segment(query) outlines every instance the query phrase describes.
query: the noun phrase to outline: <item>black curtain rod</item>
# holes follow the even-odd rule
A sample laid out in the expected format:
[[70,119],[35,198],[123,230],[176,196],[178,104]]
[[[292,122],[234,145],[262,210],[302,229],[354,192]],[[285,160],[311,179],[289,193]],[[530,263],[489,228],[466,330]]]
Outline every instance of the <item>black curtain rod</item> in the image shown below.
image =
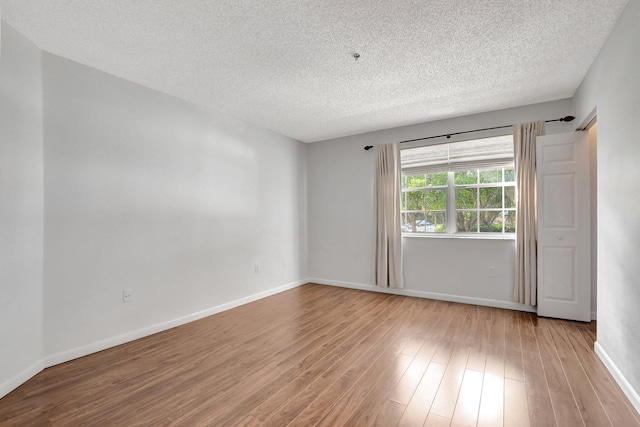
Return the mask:
[[[505,125],[503,126],[492,127],[486,128],[466,131],[451,133],[440,135],[427,137],[408,140],[400,141],[400,143],[405,143],[438,138],[445,137],[448,139],[452,136],[476,132],[491,130],[513,127],[513,125]],[[571,122],[576,118],[573,116],[566,116],[558,119],[546,120],[545,123],[561,121],[559,122]],[[370,145],[364,147],[365,151],[374,147]]]

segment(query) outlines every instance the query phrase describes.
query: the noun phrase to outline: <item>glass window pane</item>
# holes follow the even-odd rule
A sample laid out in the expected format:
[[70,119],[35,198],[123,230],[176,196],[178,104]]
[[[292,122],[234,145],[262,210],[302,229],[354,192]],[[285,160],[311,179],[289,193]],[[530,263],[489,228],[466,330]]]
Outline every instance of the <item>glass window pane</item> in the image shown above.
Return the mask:
[[477,232],[477,211],[456,211],[456,227],[458,232]]
[[430,190],[425,192],[426,194],[426,209],[433,210],[446,210],[446,190]]
[[480,188],[479,191],[480,204],[480,208],[502,208],[502,187],[491,187],[489,188]]
[[508,211],[505,211],[504,218],[504,224],[505,224],[504,228],[505,233],[515,233],[516,229],[516,211],[512,210]]
[[413,214],[414,213],[402,213],[402,217],[401,230],[403,232],[412,232],[411,226],[410,225],[409,220]]
[[505,182],[515,182],[515,172],[514,168],[509,168],[504,170],[505,174]]
[[422,221],[418,224],[419,228],[420,231],[428,233],[432,233],[435,232],[434,217],[434,213],[432,212],[426,212],[426,216],[424,221]]
[[427,232],[442,233],[446,233],[446,216],[445,212],[427,212],[427,224],[426,226]]
[[412,233],[414,232],[418,232],[419,224],[424,221],[424,213],[420,212],[408,212],[403,215],[403,222],[401,226],[402,232]]
[[505,194],[505,208],[516,208],[515,187],[513,186],[508,186],[504,188]]
[[426,176],[426,185],[429,186],[447,186],[448,184],[448,172],[440,172],[436,173],[428,174]]
[[472,209],[477,207],[477,188],[460,188],[456,190],[456,208],[461,209]]
[[420,188],[425,187],[425,175],[414,175],[410,176],[407,176],[403,178],[406,180],[406,184],[403,185],[404,188]]
[[480,183],[493,183],[502,182],[502,170],[500,169],[497,169],[493,170],[488,170],[480,171]]
[[502,217],[503,210],[493,210],[491,211],[480,211],[479,230],[481,232],[502,233],[502,225],[503,215]]
[[425,196],[424,192],[420,191],[411,191],[409,192],[405,192],[404,195],[406,197],[405,208],[404,210],[425,210]]
[[426,228],[425,213],[417,213],[415,216],[415,221],[411,222],[412,229],[416,232],[419,232],[424,233]]
[[477,176],[479,172],[476,170],[471,170],[467,171],[460,171],[454,173],[454,181],[455,185],[477,184],[478,180]]

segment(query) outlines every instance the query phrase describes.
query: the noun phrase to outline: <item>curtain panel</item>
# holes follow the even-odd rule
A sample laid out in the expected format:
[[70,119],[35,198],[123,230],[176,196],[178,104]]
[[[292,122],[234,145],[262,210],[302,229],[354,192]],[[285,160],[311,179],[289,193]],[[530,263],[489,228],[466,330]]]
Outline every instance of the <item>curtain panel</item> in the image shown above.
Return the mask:
[[519,124],[514,127],[514,157],[516,177],[517,195],[516,250],[515,283],[513,297],[515,302],[535,306],[537,301],[537,186],[536,149],[536,137],[544,134],[544,121]]
[[401,214],[401,167],[399,143],[394,143],[375,146],[375,187],[374,200],[376,236],[375,241],[375,284],[382,287],[403,288],[402,259]]

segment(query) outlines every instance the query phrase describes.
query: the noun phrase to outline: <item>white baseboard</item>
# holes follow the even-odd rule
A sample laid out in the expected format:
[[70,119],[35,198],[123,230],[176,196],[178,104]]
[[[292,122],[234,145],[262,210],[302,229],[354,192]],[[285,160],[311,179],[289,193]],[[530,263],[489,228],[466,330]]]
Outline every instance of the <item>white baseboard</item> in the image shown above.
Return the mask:
[[43,360],[38,360],[30,366],[12,378],[0,384],[0,398],[2,398],[40,372],[44,369]]
[[46,368],[132,341],[138,339],[218,313],[291,289],[310,282],[306,280],[300,280],[261,292],[210,308],[171,320],[106,339],[102,340],[52,355],[46,356],[12,378],[0,384],[0,399]]
[[416,297],[461,303],[477,305],[529,312],[536,312],[535,307],[508,301],[497,300],[462,296],[429,292],[407,289],[385,288],[371,285],[315,278],[310,278],[309,282],[325,285],[370,291],[399,295]]
[[302,285],[308,283],[308,280],[300,280],[291,283],[261,292],[210,308],[184,316],[140,329],[85,345],[45,357],[43,363],[45,368],[69,361],[78,358],[132,341],[200,319],[273,295]]
[[600,344],[596,341],[594,345],[595,354],[597,354],[611,374],[624,393],[640,415],[640,396],[627,380],[619,369]]

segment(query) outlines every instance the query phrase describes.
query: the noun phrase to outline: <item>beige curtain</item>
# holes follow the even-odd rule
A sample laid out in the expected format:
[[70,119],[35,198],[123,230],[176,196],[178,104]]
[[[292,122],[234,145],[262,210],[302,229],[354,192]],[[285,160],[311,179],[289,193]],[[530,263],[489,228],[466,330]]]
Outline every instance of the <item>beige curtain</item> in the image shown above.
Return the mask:
[[401,226],[401,168],[399,143],[388,144],[375,146],[375,194],[374,198],[375,210],[376,237],[375,256],[375,280],[377,286],[396,288],[403,288]]
[[519,124],[514,127],[514,153],[516,176],[516,183],[518,195],[517,203],[516,246],[516,277],[513,295],[514,301],[524,304],[535,306],[537,302],[537,198],[536,137],[544,134],[544,121]]

